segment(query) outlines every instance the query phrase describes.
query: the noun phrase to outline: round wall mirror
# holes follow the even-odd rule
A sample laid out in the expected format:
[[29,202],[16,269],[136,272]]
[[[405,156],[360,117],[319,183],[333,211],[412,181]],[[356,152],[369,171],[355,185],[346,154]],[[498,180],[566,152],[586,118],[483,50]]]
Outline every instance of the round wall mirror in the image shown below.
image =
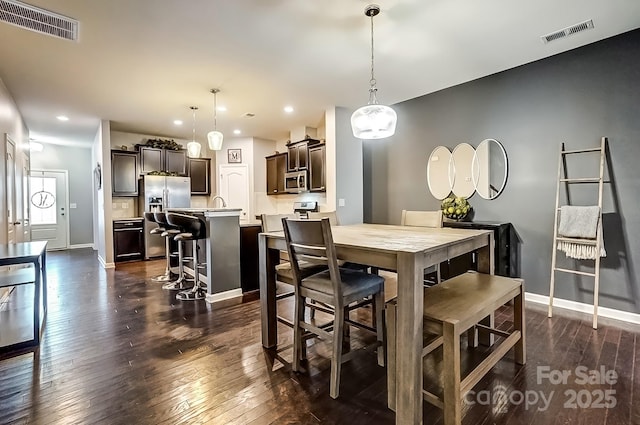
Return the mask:
[[448,148],[441,146],[437,146],[432,152],[429,158],[427,166],[427,181],[429,189],[435,198],[441,200],[447,197],[451,191],[449,172],[450,167],[449,166],[452,155]]
[[478,145],[473,160],[473,185],[480,196],[485,199],[495,199],[503,190],[506,184],[508,169],[508,163],[505,149],[500,142],[494,139],[485,139]]
[[469,143],[461,143],[454,148],[451,157],[450,165],[454,178],[452,186],[452,192],[459,197],[469,198],[474,194],[475,190],[474,183],[472,177],[472,167],[474,162],[475,150]]

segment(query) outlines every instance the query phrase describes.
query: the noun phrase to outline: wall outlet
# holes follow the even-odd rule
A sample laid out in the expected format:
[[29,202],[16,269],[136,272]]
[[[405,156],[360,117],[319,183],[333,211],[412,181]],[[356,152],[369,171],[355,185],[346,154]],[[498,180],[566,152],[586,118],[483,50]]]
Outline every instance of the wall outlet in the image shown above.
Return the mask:
[[338,206],[340,207],[344,207],[345,205],[345,199],[341,198],[338,201]]
[[71,208],[69,209],[75,209],[77,208],[77,204],[75,203],[70,203],[69,207]]
[[129,208],[129,204],[127,203],[122,203],[122,209],[127,209]]

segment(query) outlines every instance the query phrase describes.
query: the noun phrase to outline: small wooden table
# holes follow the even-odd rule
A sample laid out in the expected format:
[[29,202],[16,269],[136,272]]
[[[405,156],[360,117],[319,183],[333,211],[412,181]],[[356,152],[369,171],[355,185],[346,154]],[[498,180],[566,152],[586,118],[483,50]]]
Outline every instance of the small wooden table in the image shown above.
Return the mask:
[[[33,264],[33,267],[7,271],[0,271],[0,287],[7,287],[33,283],[34,289],[33,334],[33,339],[0,347],[0,354],[39,346],[41,330],[46,318],[47,304],[46,250],[47,241],[38,241],[36,242],[26,242],[11,244],[0,244],[0,266]],[[40,295],[42,291],[43,318],[41,327],[40,308]]]
[[[360,224],[331,227],[339,259],[395,271],[398,275],[398,328],[397,345],[404,348],[397,351],[396,375],[397,379],[397,405],[396,424],[422,424],[422,389],[421,359],[423,340],[423,269],[471,251],[477,251],[479,256],[478,265],[479,271],[493,274],[494,239],[492,231],[445,228],[437,229],[387,225]],[[279,262],[279,250],[286,249],[283,232],[260,233],[259,240],[261,321],[262,327],[262,343],[265,348],[274,348],[277,344],[275,265]]]

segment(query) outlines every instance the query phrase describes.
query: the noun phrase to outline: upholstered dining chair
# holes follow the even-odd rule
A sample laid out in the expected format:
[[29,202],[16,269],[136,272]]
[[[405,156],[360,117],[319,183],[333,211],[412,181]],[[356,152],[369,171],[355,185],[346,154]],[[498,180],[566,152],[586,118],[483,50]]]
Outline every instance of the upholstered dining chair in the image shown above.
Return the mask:
[[[401,221],[402,226],[424,227],[433,228],[443,228],[443,216],[441,210],[433,211],[414,211],[402,210]],[[432,282],[426,276],[435,272],[436,278],[434,283],[437,284],[441,282],[440,264],[425,269],[425,284],[428,284]]]
[[[335,398],[339,396],[340,373],[342,363],[350,360],[357,350],[342,354],[342,347],[345,325],[367,329],[376,333],[376,342],[369,346],[378,348],[378,363],[384,366],[384,277],[358,270],[339,268],[329,218],[318,220],[299,220],[283,219],[283,227],[294,280],[295,302],[293,359],[292,369],[300,372],[300,364],[305,352],[306,340],[313,334],[332,342],[330,397]],[[315,300],[333,306],[334,316],[332,332],[328,329],[306,321],[304,313],[305,299]],[[372,296],[375,298],[375,329],[352,321],[344,316],[349,305]],[[326,271],[305,277],[300,266],[310,258],[315,262],[323,262],[328,267]]]

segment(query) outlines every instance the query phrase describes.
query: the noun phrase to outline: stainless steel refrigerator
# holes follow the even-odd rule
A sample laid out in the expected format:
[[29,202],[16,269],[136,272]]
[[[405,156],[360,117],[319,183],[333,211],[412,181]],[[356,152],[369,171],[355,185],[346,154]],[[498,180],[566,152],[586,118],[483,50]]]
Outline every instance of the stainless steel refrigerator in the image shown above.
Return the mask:
[[[159,212],[164,211],[169,208],[190,208],[190,177],[151,176],[146,175],[140,180],[139,201],[140,216],[144,216],[144,212]],[[165,256],[165,239],[158,234],[149,234],[150,230],[158,226],[157,224],[145,219],[144,227],[145,239],[145,259],[162,256]]]

